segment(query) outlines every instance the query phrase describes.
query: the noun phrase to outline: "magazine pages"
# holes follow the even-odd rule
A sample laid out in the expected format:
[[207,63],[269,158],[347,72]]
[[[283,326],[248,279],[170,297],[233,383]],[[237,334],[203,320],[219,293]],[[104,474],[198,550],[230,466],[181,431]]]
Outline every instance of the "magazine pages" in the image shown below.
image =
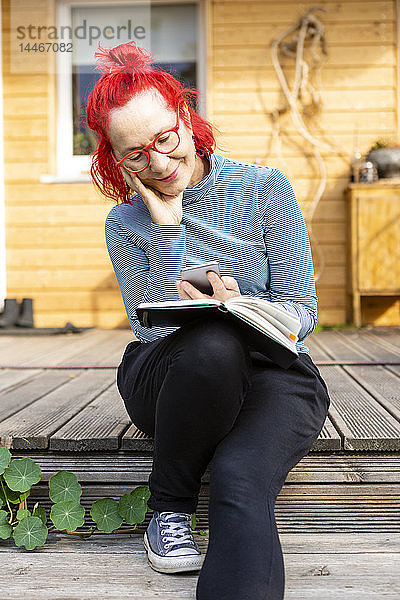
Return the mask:
[[237,296],[229,299],[224,302],[213,299],[195,299],[172,301],[165,301],[149,303],[142,303],[137,307],[142,310],[151,309],[175,310],[178,309],[202,308],[215,306],[236,316],[272,338],[292,351],[296,353],[296,346],[297,336],[301,326],[299,318],[273,303],[265,299],[249,296]]

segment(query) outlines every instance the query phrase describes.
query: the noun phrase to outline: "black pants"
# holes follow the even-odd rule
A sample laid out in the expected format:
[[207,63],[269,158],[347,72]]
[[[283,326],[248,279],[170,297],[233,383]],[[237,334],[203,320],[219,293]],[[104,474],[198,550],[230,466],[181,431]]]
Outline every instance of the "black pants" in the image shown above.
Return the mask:
[[275,502],[289,471],[307,454],[323,427],[330,402],[326,386],[317,368],[308,354],[302,352],[292,366],[286,370],[249,348],[235,325],[218,319],[191,323],[160,339],[144,344],[134,340],[127,346],[117,373],[117,384],[129,415],[136,426],[154,438],[155,446],[152,471],[149,480],[151,495],[147,505],[154,510],[194,513],[196,508],[202,475],[210,462],[209,545],[197,584],[197,600],[281,600],[284,594],[285,580],[283,557],[274,514]]

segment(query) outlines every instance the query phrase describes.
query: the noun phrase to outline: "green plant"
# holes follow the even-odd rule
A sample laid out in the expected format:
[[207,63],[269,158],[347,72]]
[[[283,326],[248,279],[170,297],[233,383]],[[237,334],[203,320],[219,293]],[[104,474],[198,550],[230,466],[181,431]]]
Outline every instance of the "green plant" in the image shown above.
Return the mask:
[[94,150],[96,146],[96,141],[91,134],[91,132],[77,132],[79,133],[74,133],[73,138],[73,155],[90,155]]
[[312,333],[316,334],[317,333],[323,329],[323,328],[318,322],[315,328]]
[[387,141],[386,141],[383,139],[378,139],[370,148],[368,152],[379,149],[387,147],[388,145]]
[[400,142],[394,138],[390,137],[386,138],[381,138],[377,139],[374,143],[369,149],[367,153],[367,155],[370,151],[377,150],[383,148],[389,148],[387,149],[395,148],[399,148],[400,146]]
[[329,325],[319,326],[319,331],[330,330],[351,329],[356,329],[354,328],[361,329],[358,327],[353,323],[343,323],[341,324],[337,324]]
[[[49,496],[53,503],[50,512],[50,519],[54,526],[48,529],[46,510],[37,503],[29,510],[27,501],[32,486],[41,480],[41,470],[39,465],[29,457],[14,459],[7,448],[0,448],[0,539],[13,538],[17,546],[23,546],[29,551],[44,545],[49,533],[62,533],[86,538],[96,533],[126,533],[134,531],[138,532],[137,525],[144,522],[147,512],[154,512],[146,505],[151,493],[148,486],[139,486],[122,496],[118,501],[113,498],[102,498],[94,501],[89,512],[98,529],[92,527],[87,531],[77,531],[84,525],[85,509],[80,503],[82,489],[75,474],[65,470],[59,471],[49,479]],[[194,512],[192,518],[192,532],[207,536],[208,530],[196,530],[197,518]],[[134,525],[133,529],[118,529],[124,521],[130,525]]]

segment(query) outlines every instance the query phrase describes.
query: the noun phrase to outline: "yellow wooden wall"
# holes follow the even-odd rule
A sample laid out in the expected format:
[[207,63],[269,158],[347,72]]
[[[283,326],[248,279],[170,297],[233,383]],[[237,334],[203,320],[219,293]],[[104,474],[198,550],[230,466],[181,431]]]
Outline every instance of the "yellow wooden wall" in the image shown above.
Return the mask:
[[[291,26],[311,7],[317,5],[326,9],[326,13],[315,13],[324,23],[329,56],[322,69],[322,91],[323,109],[315,126],[308,120],[313,134],[338,148],[339,154],[323,152],[328,174],[327,188],[313,219],[313,231],[325,256],[325,269],[317,285],[319,301],[319,319],[322,324],[343,323],[346,318],[346,297],[345,293],[347,250],[346,208],[343,192],[349,180],[349,155],[353,153],[354,124],[358,122],[360,149],[364,153],[376,139],[385,136],[397,136],[397,76],[396,1],[387,1],[297,2],[285,0],[212,0],[210,13],[212,54],[209,61],[209,110],[214,122],[223,132],[223,142],[227,154],[236,158],[278,167],[290,178],[305,215],[316,189],[317,166],[308,148],[288,117],[283,123],[286,135],[282,139],[285,166],[280,163],[276,154],[270,149],[271,131],[270,111],[280,105],[284,100],[272,62],[270,46],[271,41]],[[288,61],[289,73],[293,74],[293,61]],[[379,323],[385,322],[384,314],[380,314]]]
[[[9,25],[9,2],[3,2],[3,47],[6,204],[7,297],[34,297],[36,327],[63,326],[67,320],[81,326],[120,327],[128,326],[123,305],[104,242],[104,219],[113,204],[97,195],[91,184],[41,184],[39,175],[55,171],[55,77],[42,75],[14,75],[9,73],[8,33]],[[353,125],[356,118],[361,131],[360,144],[363,152],[380,136],[397,134],[397,58],[395,2],[360,1],[317,2],[328,10],[321,18],[325,24],[329,55],[322,72],[324,108],[317,127],[312,130],[342,149],[344,155],[325,154],[328,173],[327,189],[315,216],[313,230],[325,254],[325,269],[318,285],[320,324],[344,323],[346,318],[346,215],[343,191],[348,181],[348,156],[353,150]],[[270,1],[208,0],[208,115],[223,132],[224,153],[235,158],[277,166],[290,178],[304,211],[315,189],[315,164],[301,151],[305,145],[288,120],[283,148],[288,170],[283,168],[269,148],[271,125],[265,110],[273,109],[282,98],[271,61],[270,41],[293,23],[313,2]]]
[[[90,183],[46,184],[38,182],[41,174],[55,173],[56,131],[56,75],[30,75],[10,73],[9,48],[10,2],[3,3],[3,32],[4,116],[5,157],[7,297],[33,297],[36,327],[59,327],[70,321],[78,326],[129,327],[119,289],[109,260],[104,238],[104,219],[114,203],[101,197]],[[48,0],[30,0],[35,13],[48,10],[50,4]],[[22,3],[20,10],[27,10]],[[13,10],[19,10],[14,3]]]

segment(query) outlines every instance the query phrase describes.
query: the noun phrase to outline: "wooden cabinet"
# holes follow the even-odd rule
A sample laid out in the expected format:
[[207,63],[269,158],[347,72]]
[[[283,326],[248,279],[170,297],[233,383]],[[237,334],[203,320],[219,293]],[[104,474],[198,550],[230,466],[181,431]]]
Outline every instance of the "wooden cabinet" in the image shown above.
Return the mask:
[[391,296],[400,298],[400,180],[381,180],[372,184],[350,184],[345,192],[348,204],[349,242],[349,269],[348,284],[350,319],[358,326],[362,325],[361,300],[362,296]]

